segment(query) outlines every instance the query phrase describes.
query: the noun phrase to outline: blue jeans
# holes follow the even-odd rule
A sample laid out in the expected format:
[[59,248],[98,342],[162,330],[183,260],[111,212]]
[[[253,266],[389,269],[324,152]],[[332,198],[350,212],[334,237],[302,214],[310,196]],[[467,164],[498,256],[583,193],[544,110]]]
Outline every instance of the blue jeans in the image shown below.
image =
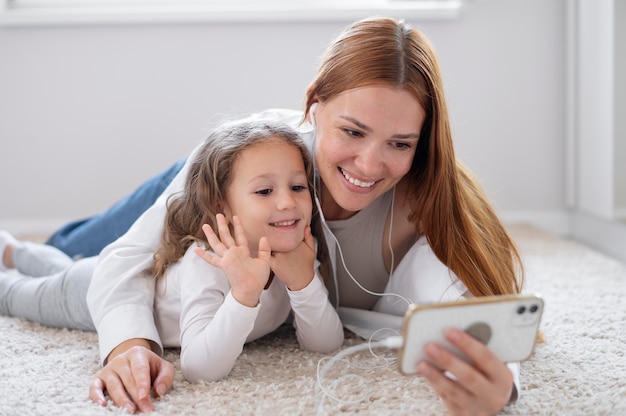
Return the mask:
[[85,219],[74,221],[65,225],[53,234],[46,243],[59,249],[71,257],[89,257],[98,255],[103,248],[125,233],[141,214],[152,205],[184,165],[185,160],[181,160],[165,171],[145,182],[130,195],[119,201],[103,213]]

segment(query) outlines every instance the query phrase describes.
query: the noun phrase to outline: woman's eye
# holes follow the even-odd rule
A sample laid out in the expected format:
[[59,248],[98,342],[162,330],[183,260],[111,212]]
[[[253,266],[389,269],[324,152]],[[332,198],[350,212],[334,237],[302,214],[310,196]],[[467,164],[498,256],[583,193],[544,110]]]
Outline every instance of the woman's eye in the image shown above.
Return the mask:
[[347,128],[343,130],[346,134],[352,137],[363,137],[363,134],[360,132],[356,130],[348,129]]
[[397,149],[402,150],[409,149],[411,148],[411,144],[403,142],[397,142],[392,145]]

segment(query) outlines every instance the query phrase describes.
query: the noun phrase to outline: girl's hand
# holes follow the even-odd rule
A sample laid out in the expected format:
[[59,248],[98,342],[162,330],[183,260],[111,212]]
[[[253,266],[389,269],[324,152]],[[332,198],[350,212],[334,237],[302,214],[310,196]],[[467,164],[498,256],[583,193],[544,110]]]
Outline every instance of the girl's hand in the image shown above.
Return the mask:
[[276,252],[272,253],[271,262],[271,268],[274,272],[275,276],[285,284],[291,291],[297,291],[302,289],[309,285],[314,275],[314,263],[316,255],[315,242],[311,232],[310,226],[307,226],[304,231],[304,239],[294,250],[285,253],[281,252]]
[[[456,329],[448,329],[445,334],[446,339],[462,351],[477,364],[473,367],[447,351],[442,347],[433,343],[427,345],[425,349],[427,355],[443,369],[443,371],[426,362],[419,362],[418,367],[418,373],[423,376],[434,389],[446,406],[450,415],[493,415],[499,412],[509,401],[513,388],[513,377],[507,366],[496,357],[486,346],[463,331]],[[445,370],[449,372],[457,379],[453,380],[444,375]]]
[[259,240],[258,257],[252,258],[241,222],[238,216],[233,216],[234,238],[232,237],[226,220],[223,214],[216,214],[219,238],[207,223],[202,227],[208,242],[215,254],[206,251],[199,247],[195,248],[196,253],[208,263],[221,269],[225,272],[230,285],[233,297],[240,303],[249,307],[257,306],[262,292],[269,279],[271,251],[267,240],[264,236]]

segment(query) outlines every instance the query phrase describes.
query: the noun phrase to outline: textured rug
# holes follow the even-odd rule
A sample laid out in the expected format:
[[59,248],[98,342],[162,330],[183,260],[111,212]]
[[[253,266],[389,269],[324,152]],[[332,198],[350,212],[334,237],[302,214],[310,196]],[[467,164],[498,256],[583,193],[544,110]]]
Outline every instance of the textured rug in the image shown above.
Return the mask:
[[[522,396],[518,402],[505,408],[503,415],[625,415],[626,409],[626,266],[586,247],[525,226],[511,226],[510,230],[522,253],[527,271],[526,291],[541,294],[546,303],[541,329],[545,340],[537,345],[531,358],[522,364]],[[359,414],[386,415],[438,415],[446,413],[444,406],[420,377],[400,375],[394,362],[394,354],[388,351],[360,352],[333,366],[321,382],[330,395],[322,395],[318,386],[317,367],[323,355],[300,351],[292,329],[284,328],[276,333],[246,346],[230,375],[222,381],[196,385],[186,382],[178,370],[173,390],[155,403],[157,415],[266,415]],[[88,398],[88,386],[98,367],[97,336],[93,333],[47,328],[15,318],[0,317],[0,415],[99,415],[124,413],[111,404],[105,408],[93,405]],[[345,348],[365,342],[348,333]],[[167,351],[165,356],[179,368],[178,351]]]

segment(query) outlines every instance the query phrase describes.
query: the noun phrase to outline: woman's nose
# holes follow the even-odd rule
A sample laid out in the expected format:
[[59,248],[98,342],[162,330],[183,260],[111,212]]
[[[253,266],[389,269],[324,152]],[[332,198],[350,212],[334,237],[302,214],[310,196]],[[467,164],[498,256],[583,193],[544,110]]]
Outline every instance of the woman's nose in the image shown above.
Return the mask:
[[375,146],[364,146],[360,151],[355,159],[355,163],[359,170],[361,174],[369,177],[373,177],[377,176],[380,172],[381,162],[383,150]]

